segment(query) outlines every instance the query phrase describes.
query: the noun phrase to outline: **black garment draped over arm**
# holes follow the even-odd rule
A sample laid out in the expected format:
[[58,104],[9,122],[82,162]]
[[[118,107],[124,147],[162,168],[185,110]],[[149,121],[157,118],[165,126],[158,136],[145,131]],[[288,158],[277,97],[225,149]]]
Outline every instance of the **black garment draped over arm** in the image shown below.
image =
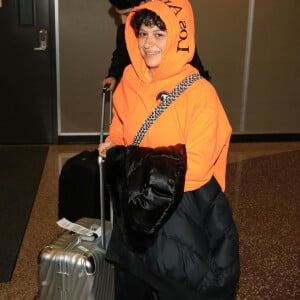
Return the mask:
[[130,247],[136,251],[143,251],[154,241],[158,231],[169,218],[175,210],[181,200],[183,195],[187,160],[185,145],[181,144],[173,146],[152,148],[135,146],[117,146],[113,147],[108,150],[104,165],[105,181],[108,190],[113,204],[114,211],[114,215],[122,228],[125,240],[128,240]]

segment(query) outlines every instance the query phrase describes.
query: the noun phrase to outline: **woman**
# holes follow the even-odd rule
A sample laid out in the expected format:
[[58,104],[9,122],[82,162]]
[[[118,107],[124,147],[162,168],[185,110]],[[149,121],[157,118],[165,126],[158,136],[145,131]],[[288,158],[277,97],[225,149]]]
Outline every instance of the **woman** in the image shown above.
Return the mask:
[[[176,210],[161,228],[153,244],[142,253],[132,250],[127,244],[122,233],[124,229],[117,221],[114,227],[106,258],[115,265],[115,299],[158,299],[162,300],[173,299],[232,299],[239,276],[238,236],[228,203],[224,195],[226,162],[231,132],[231,127],[215,90],[209,82],[202,78],[194,83],[167,108],[148,130],[140,145],[144,147],[154,147],[182,144],[186,146],[187,160],[187,168],[184,185],[184,195]],[[102,157],[106,157],[106,151],[116,145],[131,145],[140,126],[160,101],[158,96],[165,91],[169,92],[186,77],[198,71],[188,63],[192,60],[195,48],[193,11],[188,0],[156,0],[142,5],[132,11],[127,19],[125,32],[127,48],[132,62],[125,70],[123,77],[114,94],[114,115],[109,134],[105,142],[99,145],[99,152]]]
[[[102,81],[102,86],[109,85],[108,91],[110,90],[114,90],[117,84],[123,73],[124,68],[130,63],[130,59],[127,50],[125,42],[125,27],[124,25],[129,12],[135,7],[147,1],[133,0],[109,0],[109,1],[115,9],[116,12],[120,17],[121,24],[119,25],[117,30],[116,47],[112,55],[111,63],[109,68],[107,77]],[[211,77],[208,70],[205,69],[200,58],[196,49],[194,56],[191,62],[192,65],[198,69],[201,75],[205,78],[210,81]]]

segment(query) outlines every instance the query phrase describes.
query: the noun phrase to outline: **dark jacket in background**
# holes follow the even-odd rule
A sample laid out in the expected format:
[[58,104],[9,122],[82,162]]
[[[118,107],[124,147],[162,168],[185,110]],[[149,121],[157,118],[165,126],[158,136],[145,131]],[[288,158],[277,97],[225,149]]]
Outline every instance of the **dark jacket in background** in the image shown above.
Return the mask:
[[[125,39],[125,24],[118,25],[116,42],[117,46],[113,53],[110,66],[107,77],[115,77],[118,81],[121,77],[126,66],[130,64],[130,60],[126,46]],[[210,81],[211,77],[208,72],[203,66],[199,56],[196,47],[194,56],[191,62],[191,65],[198,69],[199,73],[206,79]]]

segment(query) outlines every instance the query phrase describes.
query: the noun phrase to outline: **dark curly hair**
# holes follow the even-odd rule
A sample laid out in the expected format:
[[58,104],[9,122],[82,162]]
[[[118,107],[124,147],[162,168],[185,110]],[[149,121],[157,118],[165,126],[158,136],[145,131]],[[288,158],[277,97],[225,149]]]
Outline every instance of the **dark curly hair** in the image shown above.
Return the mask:
[[140,4],[142,0],[109,0],[110,3],[114,6],[119,9],[127,9],[132,8],[139,5]]
[[135,32],[136,36],[138,36],[139,31],[142,24],[146,26],[157,26],[160,30],[165,31],[166,31],[166,26],[165,24],[159,16],[154,12],[150,10],[146,9],[141,9],[136,12],[133,16],[130,23]]

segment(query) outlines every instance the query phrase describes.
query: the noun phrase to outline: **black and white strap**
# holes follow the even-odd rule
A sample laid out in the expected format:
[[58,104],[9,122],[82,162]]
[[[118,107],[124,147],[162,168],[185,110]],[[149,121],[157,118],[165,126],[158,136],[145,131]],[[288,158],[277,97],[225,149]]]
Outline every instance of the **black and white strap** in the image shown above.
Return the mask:
[[195,74],[191,75],[186,78],[173,89],[171,93],[163,93],[165,97],[160,97],[162,98],[160,104],[155,108],[144,122],[136,134],[135,139],[134,137],[133,145],[139,146],[138,145],[140,144],[146,133],[150,127],[154,122],[166,109],[174,100],[178,97],[195,81],[202,78],[203,77],[199,74]]

